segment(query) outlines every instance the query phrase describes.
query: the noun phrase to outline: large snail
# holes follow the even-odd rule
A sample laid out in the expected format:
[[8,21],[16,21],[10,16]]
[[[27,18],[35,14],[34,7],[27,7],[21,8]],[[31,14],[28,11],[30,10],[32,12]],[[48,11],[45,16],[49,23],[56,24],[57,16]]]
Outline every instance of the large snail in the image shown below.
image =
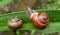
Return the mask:
[[36,12],[31,9],[29,0],[25,0],[27,1],[24,1],[27,9],[28,10],[27,15],[28,13],[29,18],[32,22],[37,28],[43,28],[47,26],[49,22],[49,19],[48,15],[44,12]]
[[38,28],[43,28],[47,26],[49,22],[49,18],[47,14],[44,12],[36,12],[32,10],[29,6],[27,6],[28,14],[30,19],[34,25]]
[[16,16],[14,17],[9,20],[8,21],[8,26],[12,29],[16,29],[22,26],[22,20],[20,19]]

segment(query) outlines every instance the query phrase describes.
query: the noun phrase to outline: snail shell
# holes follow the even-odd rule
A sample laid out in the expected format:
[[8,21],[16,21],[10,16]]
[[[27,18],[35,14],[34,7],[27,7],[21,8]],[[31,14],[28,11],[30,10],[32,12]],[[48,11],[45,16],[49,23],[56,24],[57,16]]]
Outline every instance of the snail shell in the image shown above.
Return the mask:
[[48,25],[49,21],[48,15],[44,12],[39,12],[41,13],[34,12],[36,13],[31,13],[30,18],[30,19],[36,27],[41,28],[43,28]]
[[8,26],[13,29],[16,29],[22,26],[22,20],[20,20],[16,15],[15,17],[9,20],[8,22]]

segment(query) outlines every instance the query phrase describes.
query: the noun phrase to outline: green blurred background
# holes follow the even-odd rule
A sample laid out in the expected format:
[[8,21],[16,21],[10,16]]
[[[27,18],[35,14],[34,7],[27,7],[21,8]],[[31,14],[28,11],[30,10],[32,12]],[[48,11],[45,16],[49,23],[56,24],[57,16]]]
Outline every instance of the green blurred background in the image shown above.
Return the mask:
[[[30,6],[32,9],[34,9],[34,10],[38,10],[38,9],[40,10],[40,9],[57,10],[59,9],[60,10],[60,0],[29,0],[30,1]],[[4,11],[2,9],[4,9],[4,7],[9,7],[9,4],[11,7],[9,8],[9,11],[7,12],[14,11],[14,12],[17,12],[17,11],[26,11],[26,7],[25,5],[24,2],[23,2],[24,0],[18,0],[16,1],[16,0],[15,1],[14,0],[0,0],[0,12],[3,12],[4,13]],[[16,3],[14,4],[14,3]],[[18,3],[17,3],[18,2]],[[5,12],[6,12],[6,11]]]

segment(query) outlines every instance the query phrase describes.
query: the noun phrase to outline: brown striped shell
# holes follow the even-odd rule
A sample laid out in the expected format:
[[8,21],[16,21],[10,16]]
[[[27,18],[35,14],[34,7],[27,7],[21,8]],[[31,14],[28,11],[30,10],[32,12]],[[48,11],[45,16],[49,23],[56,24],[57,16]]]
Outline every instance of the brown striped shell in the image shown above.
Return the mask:
[[34,25],[39,28],[43,28],[48,25],[49,21],[48,15],[44,12],[37,13],[36,11],[36,13],[32,13],[30,16],[30,18]]
[[8,27],[10,27],[12,29],[16,29],[22,26],[22,20],[20,20],[16,15],[15,17],[9,20],[8,23]]

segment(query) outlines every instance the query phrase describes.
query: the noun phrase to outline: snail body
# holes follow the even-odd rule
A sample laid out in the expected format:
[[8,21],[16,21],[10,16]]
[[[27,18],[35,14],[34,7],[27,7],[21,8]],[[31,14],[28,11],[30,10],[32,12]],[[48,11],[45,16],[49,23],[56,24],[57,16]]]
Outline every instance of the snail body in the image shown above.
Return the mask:
[[8,22],[8,26],[12,29],[16,29],[22,26],[22,20],[20,20],[16,15],[15,17],[9,20]]
[[30,7],[27,7],[27,9],[29,13],[30,19],[34,25],[35,26],[38,28],[43,28],[47,26],[49,22],[49,18],[47,14],[44,12],[37,12],[33,11]]

